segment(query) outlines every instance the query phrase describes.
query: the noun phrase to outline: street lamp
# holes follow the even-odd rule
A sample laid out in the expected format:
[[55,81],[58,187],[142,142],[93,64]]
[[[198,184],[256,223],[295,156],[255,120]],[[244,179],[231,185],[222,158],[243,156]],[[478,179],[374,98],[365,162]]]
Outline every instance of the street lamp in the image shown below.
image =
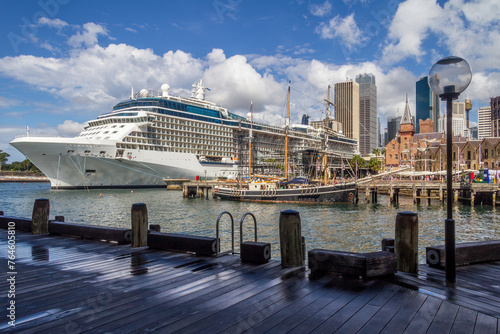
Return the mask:
[[442,59],[435,63],[429,72],[428,83],[433,92],[439,96],[442,101],[446,101],[447,123],[446,129],[447,135],[447,208],[447,218],[445,221],[445,261],[446,281],[448,285],[455,285],[456,281],[455,239],[455,222],[452,217],[452,194],[453,190],[452,181],[452,142],[453,138],[452,129],[452,101],[458,98],[460,94],[468,87],[472,78],[472,72],[469,64],[464,59],[455,56],[451,56]]

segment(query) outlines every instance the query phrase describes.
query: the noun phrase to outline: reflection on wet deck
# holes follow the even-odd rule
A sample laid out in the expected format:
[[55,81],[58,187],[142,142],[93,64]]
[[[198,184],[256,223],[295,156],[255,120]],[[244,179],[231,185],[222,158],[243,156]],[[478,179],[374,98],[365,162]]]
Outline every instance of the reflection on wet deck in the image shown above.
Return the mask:
[[[397,274],[392,280],[381,280],[344,279],[331,276],[316,280],[309,280],[307,268],[283,269],[278,261],[271,261],[263,265],[242,264],[237,256],[214,258],[162,251],[56,236],[38,236],[16,231],[16,327],[9,327],[6,322],[0,324],[0,332],[45,333],[74,333],[86,331],[97,333],[177,332],[208,333],[221,332],[232,333],[250,330],[257,333],[270,332],[306,333],[310,332],[373,333],[385,331],[392,332],[419,332],[440,333],[459,330],[464,333],[498,333],[500,313],[500,262],[457,268],[458,287],[454,289],[443,286],[444,275],[442,271],[421,266],[418,275]],[[7,262],[7,232],[0,229],[0,247],[3,263]],[[4,279],[0,283],[2,291],[8,291],[8,283]],[[3,306],[8,301],[4,293],[1,299]]]

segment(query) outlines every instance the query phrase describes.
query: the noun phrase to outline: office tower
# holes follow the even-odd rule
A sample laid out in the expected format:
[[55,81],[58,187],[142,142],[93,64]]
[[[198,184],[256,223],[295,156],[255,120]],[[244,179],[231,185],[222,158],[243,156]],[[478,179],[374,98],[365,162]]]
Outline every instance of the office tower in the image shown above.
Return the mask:
[[490,104],[491,112],[491,126],[492,134],[490,134],[494,137],[500,137],[500,96],[495,97],[491,98]]
[[472,126],[474,127],[470,127],[470,139],[473,140],[474,140],[478,139],[478,127],[476,126]]
[[343,132],[346,137],[360,140],[360,128],[359,105],[359,84],[351,80],[346,82],[336,83],[334,87],[335,97],[335,119],[342,124]]
[[428,84],[427,76],[422,78],[416,82],[416,118],[415,122],[416,128],[417,133],[420,133],[419,120],[425,120],[428,118],[434,121],[435,128],[434,131],[437,132],[438,119],[439,113],[439,99],[437,95],[431,90]]
[[478,113],[478,139],[481,140],[486,137],[492,137],[492,120],[491,106],[492,105],[479,108]]
[[[460,136],[465,137],[466,137],[468,133],[465,126],[466,122],[465,118],[457,117],[456,118],[454,114],[452,121],[452,131],[454,136],[462,135]],[[438,118],[438,132],[442,132],[446,133],[446,124],[447,120],[446,115]]]
[[378,147],[378,137],[377,108],[377,89],[375,81],[375,75],[365,73],[357,76],[355,81],[359,84],[359,125],[360,137],[359,139],[360,153],[364,155],[371,153],[374,148]]
[[387,123],[387,142],[386,144],[390,142],[391,140],[395,138],[399,130],[399,126],[401,122],[401,116],[397,116],[397,117],[390,118]]

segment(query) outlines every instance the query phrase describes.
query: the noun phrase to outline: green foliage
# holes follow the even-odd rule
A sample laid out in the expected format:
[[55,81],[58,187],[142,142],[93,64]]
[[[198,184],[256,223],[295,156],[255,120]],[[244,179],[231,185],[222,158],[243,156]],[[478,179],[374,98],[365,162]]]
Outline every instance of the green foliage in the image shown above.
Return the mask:
[[14,162],[10,164],[6,164],[2,165],[2,170],[9,171],[26,171],[40,173],[40,170],[28,159],[23,160],[25,161],[19,162]]
[[375,154],[376,157],[381,154],[381,152],[378,148],[374,148],[376,149],[373,149],[372,154]]
[[358,169],[367,167],[366,166],[366,162],[360,155],[356,155],[351,159],[350,163],[351,169],[355,170],[356,168],[356,160],[358,164]]
[[381,169],[381,162],[376,158],[371,158],[367,165],[373,173],[376,173],[380,171]]
[[2,165],[2,166],[8,161],[8,157],[10,157],[10,155],[8,153],[4,152],[1,150],[0,151],[0,165]]

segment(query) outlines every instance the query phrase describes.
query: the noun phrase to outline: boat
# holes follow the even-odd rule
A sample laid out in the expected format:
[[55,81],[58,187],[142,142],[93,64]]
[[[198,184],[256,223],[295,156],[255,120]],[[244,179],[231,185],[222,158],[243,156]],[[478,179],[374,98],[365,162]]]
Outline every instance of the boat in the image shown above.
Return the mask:
[[227,200],[282,203],[319,203],[330,204],[353,203],[357,200],[357,188],[355,182],[326,185],[321,185],[306,183],[300,184],[293,180],[281,183],[253,181],[248,184],[248,188],[226,187],[215,187],[214,192],[214,197],[217,198]]
[[[252,170],[263,172],[276,172],[279,168],[274,161],[282,157],[285,146],[277,144],[287,135],[289,149],[300,156],[294,163],[297,170],[306,165],[308,159],[325,140],[326,132],[306,125],[279,126],[252,122],[247,118],[231,112],[225,108],[205,99],[206,89],[201,80],[193,84],[191,98],[172,95],[168,84],[162,84],[160,91],[150,89],[132,90],[129,98],[115,105],[112,110],[89,121],[82,132],[73,138],[35,136],[28,134],[16,137],[10,144],[32,161],[50,180],[52,189],[116,188],[165,187],[165,179],[181,179],[192,180],[198,178],[233,180],[242,179],[249,174],[248,159],[254,162]],[[329,134],[327,142],[330,150],[346,158],[352,157],[357,151],[357,140],[347,138],[341,134]],[[246,154],[249,132],[254,133],[251,151],[255,153],[250,157]]]
[[[324,149],[323,153],[324,163],[324,183],[318,182],[314,183],[309,179],[301,177],[288,180],[288,132],[285,127],[285,156],[284,167],[285,175],[283,179],[278,180],[270,176],[254,175],[255,179],[250,176],[248,184],[228,187],[221,187],[215,186],[213,194],[215,198],[226,200],[284,203],[323,203],[327,204],[354,203],[358,201],[356,182],[342,182],[338,184],[328,184],[327,170],[328,134],[324,138]],[[330,116],[329,107],[334,104],[330,102],[330,89],[329,89],[327,102],[326,125]],[[288,114],[286,125],[290,116],[290,84],[288,90]],[[249,171],[251,171],[251,158],[250,160]],[[252,132],[250,132],[250,144],[252,137]]]

